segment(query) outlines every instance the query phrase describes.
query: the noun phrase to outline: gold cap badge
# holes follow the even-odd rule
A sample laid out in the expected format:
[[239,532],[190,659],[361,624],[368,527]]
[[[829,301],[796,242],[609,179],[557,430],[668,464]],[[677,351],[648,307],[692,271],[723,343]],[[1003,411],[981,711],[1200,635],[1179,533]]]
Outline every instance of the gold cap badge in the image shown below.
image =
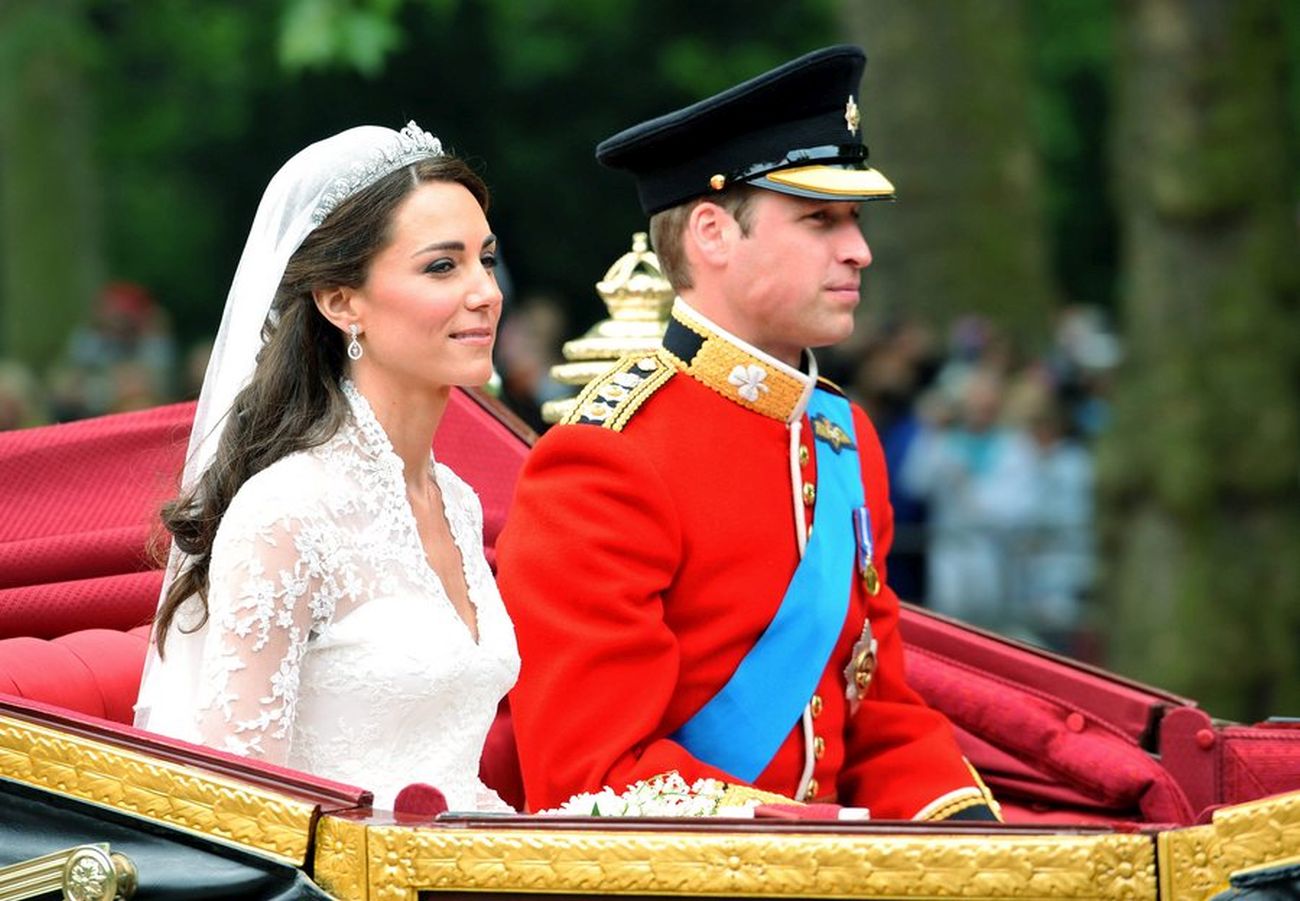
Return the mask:
[[852,95],[849,95],[846,104],[844,115],[846,125],[851,134],[856,135],[858,131],[860,123],[860,116],[859,109]]
[[719,174],[715,174],[710,179],[710,187],[715,191],[722,191],[726,184],[726,176]]

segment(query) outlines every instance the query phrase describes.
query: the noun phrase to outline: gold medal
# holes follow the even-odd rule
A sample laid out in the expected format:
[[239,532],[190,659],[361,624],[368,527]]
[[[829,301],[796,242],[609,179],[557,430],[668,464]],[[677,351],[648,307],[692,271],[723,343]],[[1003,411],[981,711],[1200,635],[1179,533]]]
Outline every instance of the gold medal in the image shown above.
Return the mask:
[[876,659],[874,641],[872,646],[862,649],[856,656],[853,663],[854,673],[854,679],[859,699],[865,696],[875,669]]
[[862,574],[867,592],[873,596],[878,594],[881,588],[881,584],[878,572],[872,562],[868,562],[863,569]]
[[860,638],[854,645],[847,665],[844,670],[846,685],[845,694],[850,706],[850,716],[856,712],[869,687],[877,663],[877,645],[869,620],[865,620]]

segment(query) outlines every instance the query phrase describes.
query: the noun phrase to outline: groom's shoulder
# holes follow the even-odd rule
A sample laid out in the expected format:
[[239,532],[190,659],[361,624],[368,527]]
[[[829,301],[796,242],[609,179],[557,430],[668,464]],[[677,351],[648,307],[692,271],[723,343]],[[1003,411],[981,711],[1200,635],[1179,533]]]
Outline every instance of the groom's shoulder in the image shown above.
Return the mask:
[[623,357],[610,369],[587,385],[579,395],[572,410],[562,421],[562,425],[587,425],[617,432],[623,432],[637,415],[644,416],[650,400],[661,392],[678,371],[671,357],[661,349],[630,354]]

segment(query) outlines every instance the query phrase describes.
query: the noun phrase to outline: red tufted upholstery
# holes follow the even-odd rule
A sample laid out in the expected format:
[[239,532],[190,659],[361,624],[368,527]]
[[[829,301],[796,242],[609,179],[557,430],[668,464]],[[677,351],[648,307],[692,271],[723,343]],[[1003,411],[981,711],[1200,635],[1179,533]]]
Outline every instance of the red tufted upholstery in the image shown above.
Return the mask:
[[138,691],[149,632],[147,625],[128,631],[96,629],[78,631],[50,640],[28,637],[0,639],[0,693],[47,703],[63,708],[125,724],[133,722],[132,706]]

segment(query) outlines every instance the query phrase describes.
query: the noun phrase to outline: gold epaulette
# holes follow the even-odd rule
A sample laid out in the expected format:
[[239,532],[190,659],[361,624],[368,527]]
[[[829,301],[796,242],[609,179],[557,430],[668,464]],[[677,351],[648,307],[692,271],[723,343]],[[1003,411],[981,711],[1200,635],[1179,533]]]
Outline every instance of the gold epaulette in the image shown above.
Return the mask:
[[606,373],[589,383],[579,395],[572,411],[562,420],[562,424],[591,424],[618,431],[622,430],[641,405],[671,378],[677,370],[671,358],[661,350],[631,354],[623,357]]
[[818,387],[842,397],[847,397],[845,390],[840,386],[826,377],[818,375]]

